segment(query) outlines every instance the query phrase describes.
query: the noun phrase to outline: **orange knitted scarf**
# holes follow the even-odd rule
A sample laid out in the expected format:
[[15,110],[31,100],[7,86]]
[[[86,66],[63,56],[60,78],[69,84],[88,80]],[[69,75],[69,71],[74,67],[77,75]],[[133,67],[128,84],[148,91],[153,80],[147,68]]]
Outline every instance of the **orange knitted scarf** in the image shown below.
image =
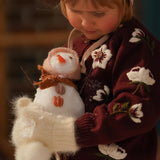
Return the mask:
[[72,81],[72,80],[66,78],[62,78],[57,75],[51,75],[41,66],[39,65],[37,66],[40,71],[41,69],[41,81],[39,82],[33,82],[33,85],[39,85],[40,90],[41,89],[45,89],[50,87],[55,86],[59,83],[63,83],[73,87],[76,89],[77,89],[77,88],[73,82]]

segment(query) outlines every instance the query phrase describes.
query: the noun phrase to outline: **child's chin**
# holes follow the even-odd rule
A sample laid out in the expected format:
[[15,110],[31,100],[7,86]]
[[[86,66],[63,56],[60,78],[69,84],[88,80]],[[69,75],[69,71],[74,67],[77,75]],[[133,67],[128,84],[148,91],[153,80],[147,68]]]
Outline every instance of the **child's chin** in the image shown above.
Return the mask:
[[85,34],[86,38],[90,40],[96,40],[103,36],[104,35],[96,34],[92,33],[94,34]]

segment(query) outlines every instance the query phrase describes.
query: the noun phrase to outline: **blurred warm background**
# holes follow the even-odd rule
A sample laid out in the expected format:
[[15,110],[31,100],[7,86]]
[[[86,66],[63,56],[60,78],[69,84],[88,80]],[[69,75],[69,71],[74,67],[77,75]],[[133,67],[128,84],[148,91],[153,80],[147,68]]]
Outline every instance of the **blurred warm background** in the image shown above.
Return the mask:
[[[69,31],[71,28],[66,19],[62,15],[59,7],[50,6],[44,3],[43,0],[0,0],[0,92],[0,156],[0,160],[13,160],[13,148],[10,143],[10,135],[12,124],[14,118],[12,114],[12,102],[15,97],[20,96],[26,94],[33,98],[35,90],[32,84],[32,80],[38,80],[39,74],[36,69],[37,64],[41,64],[43,60],[47,55],[48,51],[52,48],[63,45],[66,42]],[[135,16],[143,22],[153,33],[160,40],[160,27],[159,10],[154,8],[160,5],[160,1],[156,0],[153,1],[149,0],[135,0]],[[160,126],[158,123],[157,125],[157,130],[160,130],[158,127]]]

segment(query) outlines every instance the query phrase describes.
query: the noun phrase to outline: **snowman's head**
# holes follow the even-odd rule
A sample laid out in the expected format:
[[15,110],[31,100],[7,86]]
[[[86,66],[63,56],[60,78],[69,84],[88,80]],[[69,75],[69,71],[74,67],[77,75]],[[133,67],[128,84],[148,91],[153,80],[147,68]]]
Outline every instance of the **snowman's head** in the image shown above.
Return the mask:
[[49,73],[53,75],[58,75],[66,78],[73,79],[79,79],[80,77],[80,67],[78,55],[74,50],[67,48],[63,47],[59,47],[59,48],[52,49],[49,53],[47,58],[45,60],[43,64],[43,68]]

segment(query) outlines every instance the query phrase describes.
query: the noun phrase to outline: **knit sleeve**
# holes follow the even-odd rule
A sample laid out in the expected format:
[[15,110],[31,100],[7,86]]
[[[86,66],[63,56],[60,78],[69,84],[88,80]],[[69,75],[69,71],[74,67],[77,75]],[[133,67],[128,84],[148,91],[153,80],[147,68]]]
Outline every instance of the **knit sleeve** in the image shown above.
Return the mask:
[[[112,99],[107,103],[103,103],[95,107],[92,113],[86,113],[76,121],[76,128],[77,142],[79,146],[84,147],[94,146],[100,144],[109,144],[119,142],[128,138],[148,132],[154,127],[157,120],[160,115],[160,103],[159,99],[160,91],[160,77],[159,70],[160,66],[159,62],[160,56],[159,43],[148,33],[142,30],[142,28],[136,28],[132,27],[128,30],[131,32],[125,32],[126,34],[121,37],[121,42],[116,41],[116,37],[112,37],[107,47],[111,50],[112,56],[110,63],[104,70],[111,70],[110,78],[110,87],[112,94]],[[104,82],[104,86],[108,86],[108,84],[103,81]]]

